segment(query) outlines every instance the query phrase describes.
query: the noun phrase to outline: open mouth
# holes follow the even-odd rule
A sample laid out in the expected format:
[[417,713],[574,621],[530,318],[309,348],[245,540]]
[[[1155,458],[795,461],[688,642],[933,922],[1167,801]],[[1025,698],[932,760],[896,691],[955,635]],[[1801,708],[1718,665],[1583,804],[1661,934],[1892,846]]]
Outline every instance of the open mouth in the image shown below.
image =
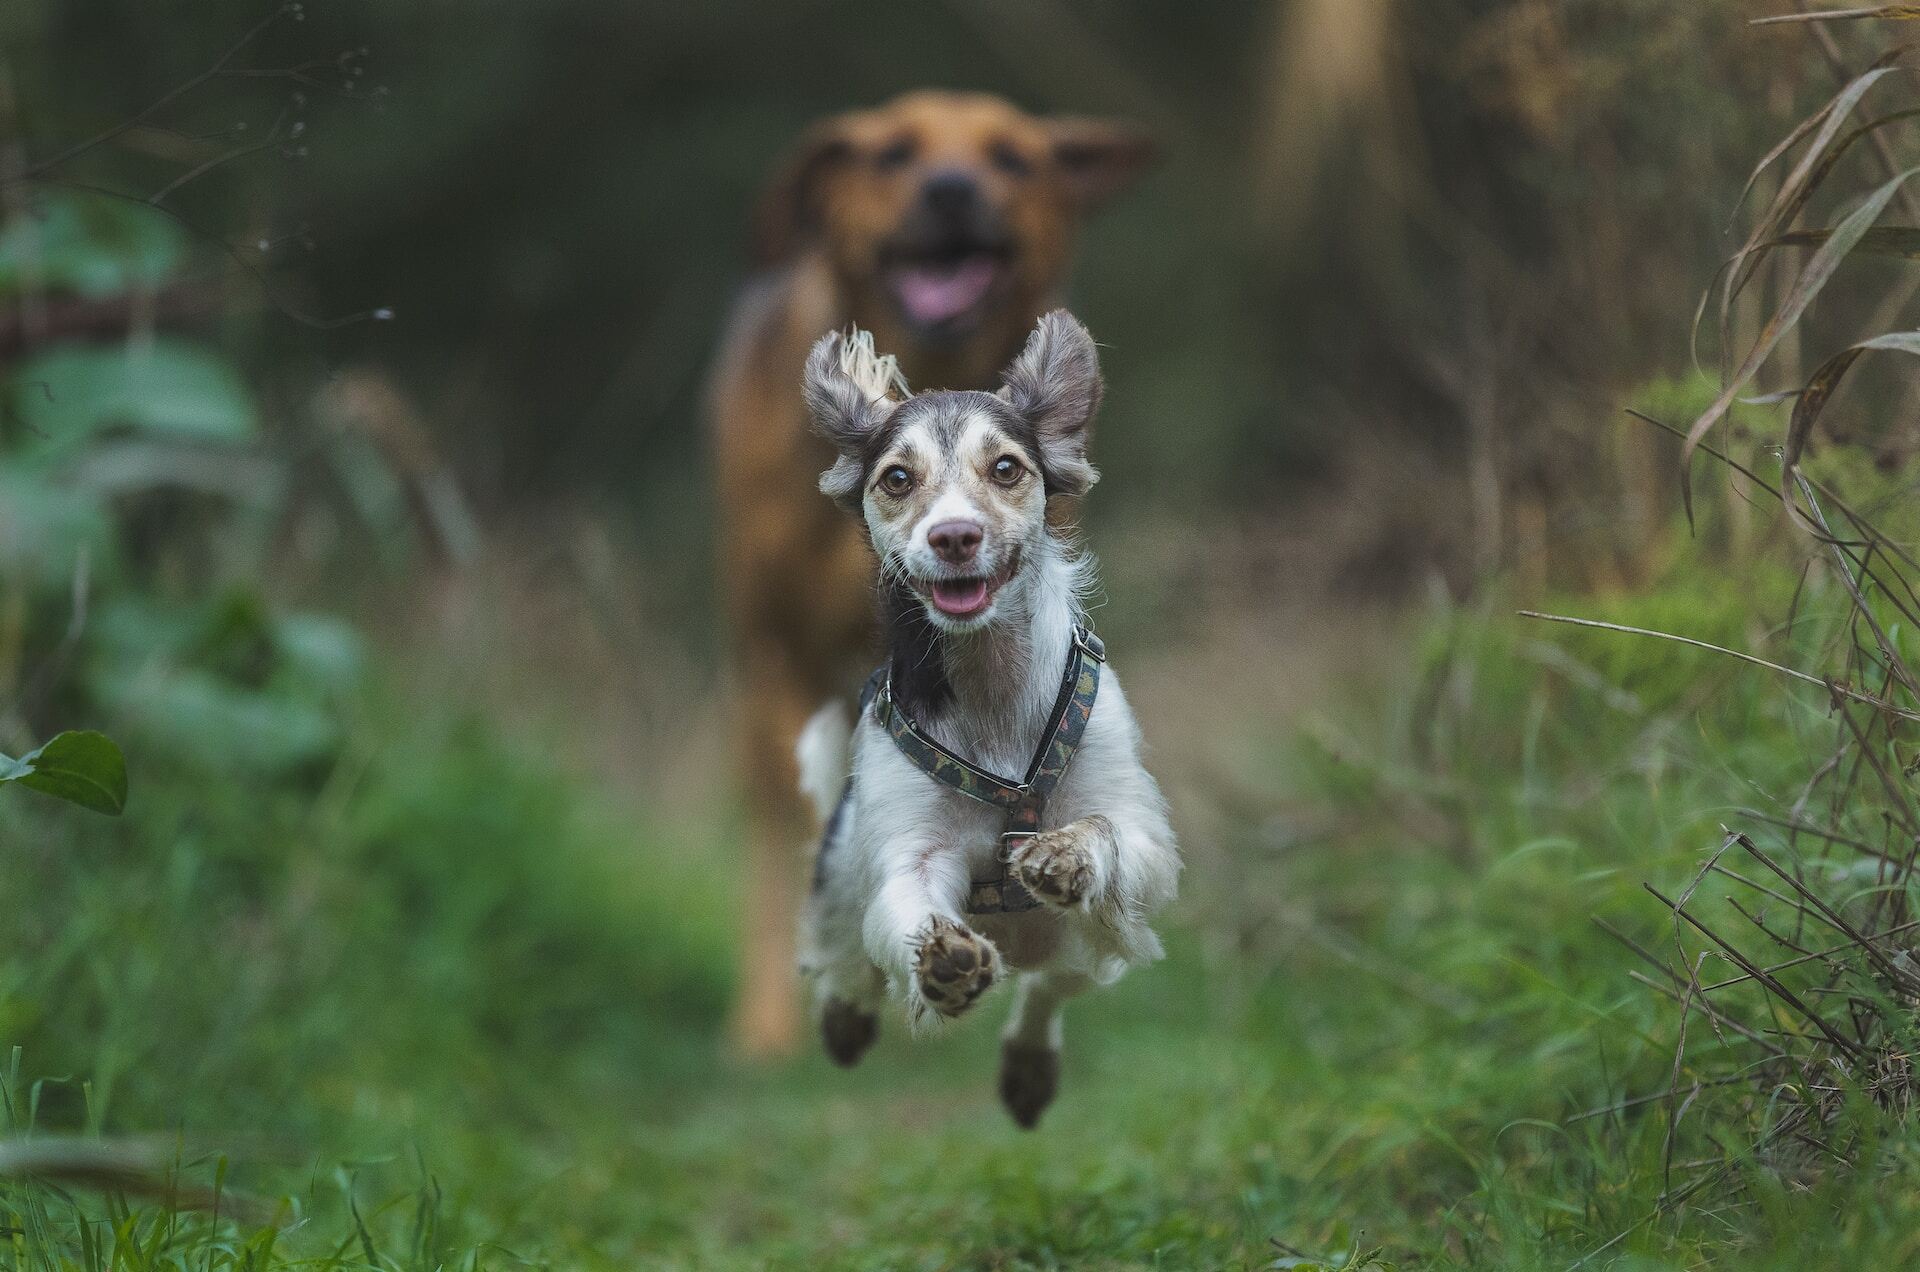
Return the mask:
[[977,243],[955,243],[930,251],[892,253],[884,273],[894,300],[906,318],[920,327],[935,328],[960,323],[985,305],[1005,271],[1008,256],[1005,248]]
[[916,586],[943,617],[963,621],[979,617],[990,608],[998,591],[1017,569],[1017,560],[993,576],[979,575],[947,577],[917,581]]
[[937,580],[929,585],[929,596],[935,606],[941,613],[953,618],[971,618],[984,611],[991,602],[993,589],[988,579],[981,577]]

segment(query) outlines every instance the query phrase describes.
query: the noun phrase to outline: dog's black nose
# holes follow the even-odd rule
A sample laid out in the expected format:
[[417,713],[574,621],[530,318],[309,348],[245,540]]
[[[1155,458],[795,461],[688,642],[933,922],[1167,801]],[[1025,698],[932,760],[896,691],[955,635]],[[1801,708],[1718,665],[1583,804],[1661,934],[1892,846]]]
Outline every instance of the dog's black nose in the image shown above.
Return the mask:
[[957,216],[971,211],[979,200],[979,189],[973,174],[961,169],[946,169],[930,174],[922,188],[922,198],[930,210],[948,216]]
[[983,529],[977,522],[955,520],[939,523],[928,530],[928,544],[941,559],[951,564],[964,564],[973,560],[983,539]]

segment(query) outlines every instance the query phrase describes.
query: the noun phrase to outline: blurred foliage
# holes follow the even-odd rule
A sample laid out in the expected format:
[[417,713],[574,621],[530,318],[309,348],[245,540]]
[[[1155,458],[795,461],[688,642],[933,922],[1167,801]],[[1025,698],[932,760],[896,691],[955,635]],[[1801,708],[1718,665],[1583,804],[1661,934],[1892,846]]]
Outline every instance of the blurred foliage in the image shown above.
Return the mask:
[[[54,1188],[0,1176],[0,1219],[25,1230],[21,1267],[70,1247],[77,1267],[274,1267],[352,1241],[351,1267],[499,1266],[458,1261],[468,1246],[499,1235],[507,1213],[493,1202],[532,1189],[548,1169],[539,1142],[581,1111],[636,1098],[631,1075],[645,1074],[647,1101],[701,1081],[725,1000],[730,901],[721,876],[660,850],[644,876],[627,869],[637,842],[666,834],[580,788],[531,748],[508,749],[489,722],[415,698],[392,676],[358,686],[346,738],[306,781],[260,780],[240,742],[227,738],[222,767],[150,743],[139,754],[140,796],[114,824],[15,799],[0,807],[0,930],[0,1131],[136,1132],[173,1127],[158,1169],[178,1182],[156,1195]],[[201,1207],[223,1176],[229,1194],[219,1214],[243,1218],[243,1231],[171,1207]],[[473,1231],[461,1214],[495,1168],[505,1173]],[[100,1250],[122,1243],[118,1257],[87,1260],[77,1221],[95,1225]],[[461,1171],[443,1186],[422,1167],[422,1156]],[[413,1229],[423,1208],[439,1218],[426,1234]],[[715,839],[700,844],[703,861],[725,851]],[[393,1190],[411,1190],[398,1210],[384,1204]]]
[[[132,740],[220,770],[235,763],[276,774],[327,757],[338,743],[337,706],[360,675],[361,641],[347,626],[314,615],[278,614],[259,591],[285,475],[262,462],[260,410],[232,356],[208,342],[150,335],[107,345],[55,340],[0,368],[0,598],[13,618],[0,635],[0,665],[13,669],[12,682],[0,682],[1,727],[18,734],[56,719],[109,717],[128,726]],[[167,284],[189,261],[181,233],[150,209],[95,221],[87,213],[99,200],[56,193],[46,196],[40,221],[15,220],[0,241],[0,301],[25,306],[24,276],[59,276],[80,294],[113,297]],[[19,231],[31,224],[46,230],[35,239]]]
[[0,230],[0,295],[18,298],[30,287],[69,291],[84,297],[112,296],[165,282],[184,265],[185,234],[179,226],[156,212],[104,199],[67,197],[49,198],[28,216],[12,216]]
[[[1129,114],[1162,135],[1167,164],[1089,228],[1070,298],[1112,351],[1096,522],[1150,511],[1245,510],[1339,465],[1354,442],[1455,482],[1481,432],[1504,482],[1558,492],[1596,479],[1576,457],[1610,427],[1610,394],[1678,361],[1668,322],[1702,287],[1743,168],[1782,116],[1821,92],[1774,34],[1749,31],[1747,3],[1645,0],[1226,3],[1182,8],[1061,1],[917,6],[612,3],[385,5],[339,0],[273,25],[238,60],[253,76],[218,78],[144,127],[70,164],[70,175],[147,194],[194,164],[232,158],[166,204],[237,241],[274,283],[268,320],[228,325],[227,338],[273,397],[331,370],[380,366],[419,401],[438,444],[490,508],[566,494],[632,518],[664,592],[702,588],[705,507],[699,401],[709,351],[743,271],[745,210],[775,159],[812,118],[931,82],[997,90],[1037,110]],[[25,0],[0,19],[12,58],[29,154],[42,157],[195,76],[264,10],[251,0],[168,7]],[[1463,501],[1416,493],[1426,549],[1445,556],[1464,533]],[[396,322],[314,331],[271,314],[278,303],[320,320],[390,307]],[[46,235],[65,242],[68,210]]]
[[[1370,673],[1301,734],[1256,729],[1246,758],[1261,804],[1196,854],[1172,958],[1077,1006],[1065,1093],[1041,1140],[1003,1124],[990,1093],[994,1035],[984,1020],[923,1046],[889,1028],[872,1061],[850,1074],[816,1056],[772,1071],[733,1067],[717,1052],[731,925],[732,851],[723,825],[662,825],[582,786],[452,704],[458,669],[376,676],[362,686],[348,739],[314,791],[222,779],[161,754],[121,823],[100,823],[46,805],[2,807],[11,884],[0,900],[0,1036],[25,1044],[5,1102],[51,1129],[181,1127],[180,1176],[190,1195],[223,1178],[237,1221],[0,1179],[0,1214],[84,1267],[165,1265],[82,1258],[80,1224],[131,1229],[180,1266],[305,1267],[339,1249],[342,1268],[569,1267],[1265,1266],[1564,1267],[1625,1231],[1621,1253],[1640,1268],[1904,1266],[1914,1251],[1920,1163],[1901,1139],[1872,1140],[1867,1169],[1768,1193],[1765,1172],[1739,1163],[1764,1203],[1640,1222],[1664,1193],[1660,1106],[1628,1103],[1669,1079],[1668,1008],[1626,980],[1637,960],[1588,922],[1595,911],[1647,943],[1664,938],[1638,883],[1686,879],[1730,803],[1788,808],[1802,784],[1806,739],[1825,735],[1823,694],[1741,666],[1669,687],[1659,673],[1667,649],[1631,637],[1520,626],[1493,607],[1435,612],[1417,624],[1418,658]],[[1643,597],[1599,612],[1629,623],[1687,610],[1690,632],[1738,633],[1756,598],[1791,593],[1794,575],[1774,562],[1741,566],[1744,595],[1711,563],[1677,566]],[[1630,687],[1596,674],[1610,645],[1644,650]],[[1761,647],[1788,658],[1818,646],[1811,629]]]
[[80,454],[103,433],[125,429],[126,435],[235,442],[251,438],[256,428],[255,412],[233,366],[210,350],[168,340],[141,349],[57,347],[22,361],[13,373],[19,440],[9,449],[10,468],[53,467]]
[[[1638,881],[1686,879],[1727,806],[1793,809],[1810,743],[1831,734],[1822,694],[1703,652],[1445,608],[1420,626],[1406,673],[1375,674],[1300,738],[1264,728],[1222,774],[1220,835],[1200,837],[1174,958],[1076,1012],[1069,1091],[1043,1142],[1017,1137],[991,1110],[986,1030],[933,1052],[887,1044],[860,1074],[729,1069],[714,1041],[727,990],[735,862],[723,817],[671,827],[564,774],[544,750],[467,711],[471,668],[374,664],[352,625],[303,611],[301,569],[369,589],[367,563],[407,565],[408,472],[378,440],[339,425],[315,394],[372,367],[419,403],[433,440],[495,508],[563,495],[625,509],[658,584],[699,595],[698,393],[708,349],[742,269],[742,210],[779,149],[814,116],[931,81],[997,88],[1037,108],[1135,114],[1167,138],[1168,166],[1090,230],[1073,300],[1113,351],[1098,519],[1172,512],[1246,516],[1355,454],[1405,456],[1425,495],[1402,506],[1407,544],[1443,555],[1459,521],[1458,470],[1482,460],[1508,489],[1587,494],[1585,534],[1611,534],[1614,389],[1678,424],[1712,401],[1674,332],[1725,245],[1718,228],[1751,155],[1829,86],[1746,28],[1733,0],[1543,0],[1100,6],[1062,2],[939,6],[340,3],[286,13],[220,75],[38,182],[0,182],[0,306],[24,325],[0,360],[0,738],[11,754],[58,722],[113,722],[134,752],[141,795],[114,824],[27,799],[0,802],[0,1038],[25,1049],[0,1084],[7,1126],[283,1135],[305,1161],[246,1161],[242,1190],[287,1199],[266,1227],[0,1178],[0,1227],[79,1266],[473,1267],[547,1258],[585,1266],[1053,1266],[1564,1266],[1608,1240],[1645,1267],[1911,1263],[1920,1162],[1856,1109],[1866,1168],[1785,1187],[1744,1160],[1754,1205],[1642,1223],[1666,1195],[1667,1127],[1630,1102],[1670,1080],[1669,1013],[1623,983],[1632,959],[1587,923],[1594,910],[1655,940]],[[44,161],[202,74],[264,10],[237,0],[185,7],[24,0],[0,10],[0,166]],[[1832,585],[1744,556],[1754,493],[1730,481],[1702,507],[1700,553],[1660,506],[1640,514],[1642,586],[1580,600],[1579,612],[1818,666],[1846,610]],[[1916,505],[1865,456],[1836,449],[1818,461],[1895,520]],[[1780,407],[1737,407],[1732,440],[1771,436]],[[1849,316],[1845,294],[1804,333],[1812,348]],[[224,1179],[224,1158],[192,1150],[184,1174]],[[331,321],[392,307],[394,324]]]

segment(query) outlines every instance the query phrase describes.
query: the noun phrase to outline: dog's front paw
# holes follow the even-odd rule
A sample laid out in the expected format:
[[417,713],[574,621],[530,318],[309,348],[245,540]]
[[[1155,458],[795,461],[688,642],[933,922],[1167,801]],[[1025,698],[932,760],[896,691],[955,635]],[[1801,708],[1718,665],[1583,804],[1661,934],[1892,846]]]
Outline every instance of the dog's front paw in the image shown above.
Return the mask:
[[1079,904],[1092,889],[1094,877],[1094,860],[1088,841],[1094,836],[1109,833],[1104,818],[1088,817],[1051,831],[1042,832],[1025,841],[1011,857],[1009,864],[1019,882],[1036,898],[1057,908],[1070,908]]
[[919,942],[915,970],[919,997],[926,1007],[945,1017],[957,1017],[967,1010],[1001,975],[1000,955],[990,941],[960,924],[936,916]]

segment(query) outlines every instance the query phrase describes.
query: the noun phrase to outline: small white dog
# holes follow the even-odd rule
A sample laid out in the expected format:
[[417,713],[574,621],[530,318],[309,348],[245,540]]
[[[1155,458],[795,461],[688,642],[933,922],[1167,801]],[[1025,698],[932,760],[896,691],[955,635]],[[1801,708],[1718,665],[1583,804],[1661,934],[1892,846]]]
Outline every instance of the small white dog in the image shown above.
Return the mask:
[[1174,897],[1180,861],[1160,791],[1141,763],[1139,730],[1098,640],[1085,629],[1081,601],[1093,563],[1046,520],[1049,496],[1084,494],[1097,478],[1086,444],[1102,390],[1094,341],[1073,316],[1058,310],[1042,319],[997,392],[911,392],[865,333],[827,335],[815,345],[805,371],[805,396],[816,428],[839,452],[821,490],[862,518],[879,565],[889,659],[869,684],[854,728],[837,702],[815,715],[799,742],[801,783],[827,822],[802,936],[803,970],[814,978],[826,1048],[838,1063],[853,1065],[876,1037],[880,1001],[891,986],[914,1025],[964,1013],[1011,969],[1020,972],[1016,1002],[1004,1035],[999,1091],[1019,1125],[1033,1126],[1057,1089],[1063,1001],[1163,952],[1147,921]]

